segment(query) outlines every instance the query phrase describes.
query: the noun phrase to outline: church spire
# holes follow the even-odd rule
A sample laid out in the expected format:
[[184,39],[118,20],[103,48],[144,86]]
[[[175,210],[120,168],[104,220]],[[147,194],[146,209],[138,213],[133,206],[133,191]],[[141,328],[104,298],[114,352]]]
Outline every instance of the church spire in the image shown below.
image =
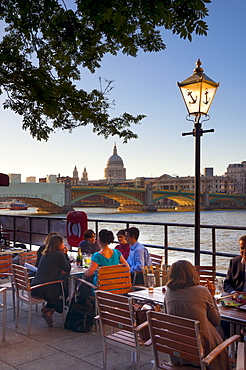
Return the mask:
[[116,143],[114,143],[113,155],[117,155],[117,150]]

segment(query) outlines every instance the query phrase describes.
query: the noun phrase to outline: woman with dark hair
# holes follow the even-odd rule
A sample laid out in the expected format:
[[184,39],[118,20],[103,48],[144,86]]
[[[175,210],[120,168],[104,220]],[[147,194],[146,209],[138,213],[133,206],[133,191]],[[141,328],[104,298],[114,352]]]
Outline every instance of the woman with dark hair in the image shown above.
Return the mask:
[[121,230],[119,230],[116,235],[117,235],[118,241],[119,241],[119,245],[116,246],[115,249],[118,249],[121,253],[125,259],[126,260],[127,260],[130,252],[130,246],[127,242],[125,236],[125,230],[123,229]]
[[[200,321],[201,334],[203,341],[203,345],[205,352],[205,356],[223,341],[216,328],[220,323],[220,317],[215,299],[213,297],[215,290],[214,285],[208,282],[207,287],[199,285],[199,278],[195,268],[191,263],[185,260],[179,260],[172,265],[170,270],[169,277],[167,284],[167,288],[164,301],[167,314],[178,316]],[[227,370],[231,369],[228,355],[226,351],[223,351],[213,362],[208,369],[219,370]]]
[[97,276],[96,271],[98,267],[103,266],[109,266],[113,265],[124,264],[128,266],[128,264],[125,259],[120,252],[116,249],[111,249],[108,245],[114,241],[114,236],[112,232],[106,229],[102,229],[99,233],[99,243],[101,250],[93,254],[91,258],[91,262],[89,268],[85,271],[84,276],[88,277],[92,276],[95,272],[93,283],[95,285],[97,285]]
[[[31,282],[31,286],[33,286],[44,283],[59,280],[61,280],[63,271],[69,273],[71,269],[71,266],[67,254],[68,248],[64,244],[62,236],[58,235],[50,236],[48,243],[46,245],[35,276]],[[61,294],[61,285],[57,283],[38,288],[32,290],[32,296],[40,298],[46,300],[47,302],[46,306],[41,310],[43,317],[49,326],[52,326],[53,324],[52,316],[55,311],[62,313],[62,300],[59,298]]]

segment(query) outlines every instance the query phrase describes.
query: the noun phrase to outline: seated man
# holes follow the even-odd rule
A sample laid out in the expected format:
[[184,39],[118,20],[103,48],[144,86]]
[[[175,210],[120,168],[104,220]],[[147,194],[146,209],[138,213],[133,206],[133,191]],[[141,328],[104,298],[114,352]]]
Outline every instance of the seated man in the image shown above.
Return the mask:
[[239,238],[240,253],[240,256],[235,257],[231,259],[226,277],[224,281],[224,291],[229,293],[233,293],[237,291],[242,292],[246,292],[245,276],[246,272],[246,235],[245,235]]
[[127,243],[130,244],[130,253],[128,258],[127,261],[130,266],[130,270],[132,279],[133,282],[134,274],[134,273],[138,273],[136,275],[135,284],[143,284],[144,282],[143,278],[142,269],[144,266],[148,266],[152,265],[152,262],[148,251],[143,245],[138,242],[139,233],[139,229],[135,227],[131,227],[131,228],[126,229],[126,235],[125,235]]
[[78,244],[78,248],[81,248],[82,253],[91,254],[93,254],[100,251],[100,246],[99,246],[97,241],[96,240],[96,236],[93,230],[89,229],[84,232],[84,239],[86,240],[81,241],[79,245]]

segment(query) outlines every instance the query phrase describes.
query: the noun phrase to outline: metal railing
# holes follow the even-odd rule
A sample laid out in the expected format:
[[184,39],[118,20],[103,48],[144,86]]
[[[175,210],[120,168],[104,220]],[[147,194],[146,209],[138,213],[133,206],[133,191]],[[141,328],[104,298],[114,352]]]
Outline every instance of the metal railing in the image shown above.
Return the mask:
[[[0,218],[1,230],[10,232],[10,238],[13,244],[18,243],[28,243],[31,250],[34,245],[41,245],[43,242],[47,234],[51,231],[57,231],[66,238],[66,218],[59,218],[39,216],[17,216],[1,215]],[[194,224],[167,223],[157,222],[127,221],[103,219],[88,219],[88,223],[93,224],[97,236],[102,224],[112,224],[123,225],[123,229],[133,226],[138,226],[141,234],[141,226],[156,226],[160,227],[159,234],[161,233],[163,242],[163,245],[143,244],[148,248],[163,250],[165,264],[169,264],[169,251],[175,251],[184,252],[190,254],[194,254],[194,248],[186,248],[169,245],[169,229],[175,227],[179,228],[194,229]],[[226,252],[221,252],[217,250],[216,236],[216,232],[220,230],[243,231],[246,235],[246,227],[209,225],[201,225],[201,229],[208,229],[211,234],[211,250],[200,250],[201,255],[207,255],[211,256],[213,266],[216,266],[216,257],[226,257],[230,258],[236,256],[237,254]],[[39,223],[42,227],[42,229],[38,227]]]

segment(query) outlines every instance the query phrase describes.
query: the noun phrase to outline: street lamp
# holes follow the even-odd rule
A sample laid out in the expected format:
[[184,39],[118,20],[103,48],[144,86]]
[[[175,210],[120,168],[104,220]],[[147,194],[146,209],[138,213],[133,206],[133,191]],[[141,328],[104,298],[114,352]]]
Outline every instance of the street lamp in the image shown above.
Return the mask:
[[207,118],[203,121],[210,119],[208,112],[218,87],[220,83],[216,83],[203,73],[203,69],[201,67],[201,62],[199,58],[196,63],[197,67],[192,75],[180,83],[177,83],[179,87],[188,112],[187,121],[189,116],[194,116],[194,120],[190,120],[194,123],[193,131],[188,133],[182,133],[183,136],[192,135],[195,137],[195,265],[200,265],[200,137],[205,133],[210,132],[214,132],[214,129],[206,130],[202,130],[202,122],[200,122],[201,116],[205,116]]

